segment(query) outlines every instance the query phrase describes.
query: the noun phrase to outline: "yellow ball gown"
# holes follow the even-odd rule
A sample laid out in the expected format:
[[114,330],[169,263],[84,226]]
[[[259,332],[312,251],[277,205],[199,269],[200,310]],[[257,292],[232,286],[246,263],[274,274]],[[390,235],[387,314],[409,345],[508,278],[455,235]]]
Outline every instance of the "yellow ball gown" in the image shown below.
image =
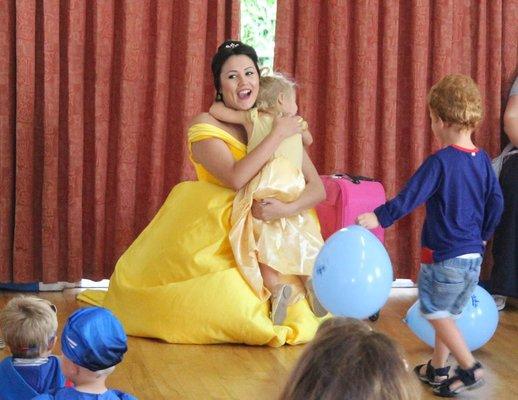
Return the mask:
[[[283,326],[274,326],[269,317],[269,302],[258,297],[247,283],[237,268],[229,240],[230,220],[235,192],[225,187],[201,165],[193,162],[199,181],[184,182],[175,186],[154,218],[120,258],[117,263],[107,292],[91,290],[83,291],[77,298],[88,303],[109,308],[120,319],[129,335],[159,339],[172,343],[210,344],[215,343],[239,343],[276,346],[305,343],[312,339],[320,322],[311,311],[305,298],[290,306]],[[189,150],[193,142],[216,137],[226,143],[236,160],[246,156],[246,146],[224,130],[209,124],[195,124],[188,131]]]

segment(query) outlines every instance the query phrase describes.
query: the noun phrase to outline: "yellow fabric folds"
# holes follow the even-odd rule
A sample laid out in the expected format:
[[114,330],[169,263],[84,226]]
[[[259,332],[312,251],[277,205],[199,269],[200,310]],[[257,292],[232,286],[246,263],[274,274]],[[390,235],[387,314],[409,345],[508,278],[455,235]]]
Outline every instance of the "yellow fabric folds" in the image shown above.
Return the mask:
[[[199,181],[181,183],[174,187],[156,216],[120,258],[112,275],[108,292],[88,290],[80,294],[77,298],[92,304],[101,305],[110,309],[118,316],[129,335],[156,338],[173,343],[240,343],[276,346],[304,343],[312,339],[319,323],[304,300],[290,306],[283,326],[273,326],[269,316],[269,303],[262,300],[254,293],[237,268],[228,237],[234,192],[219,185],[218,180],[207,172],[201,165],[194,163]],[[196,124],[189,131],[189,143],[210,138],[223,139],[237,160],[246,154],[246,146],[224,131],[209,124]]]

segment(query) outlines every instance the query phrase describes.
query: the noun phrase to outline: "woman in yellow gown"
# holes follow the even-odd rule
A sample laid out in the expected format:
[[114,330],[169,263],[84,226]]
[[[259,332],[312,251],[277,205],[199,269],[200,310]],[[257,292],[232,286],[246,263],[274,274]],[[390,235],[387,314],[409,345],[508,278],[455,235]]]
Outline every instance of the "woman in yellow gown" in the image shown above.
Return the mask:
[[[303,343],[312,339],[319,323],[304,299],[290,306],[283,324],[274,326],[269,317],[269,304],[256,295],[237,269],[229,239],[230,221],[235,193],[256,175],[267,162],[284,139],[301,131],[298,117],[280,117],[275,120],[271,133],[250,153],[246,155],[246,133],[243,127],[219,122],[208,114],[202,114],[194,119],[188,133],[190,155],[199,181],[180,183],[174,187],[155,217],[120,258],[111,277],[108,292],[84,291],[79,299],[111,309],[123,323],[127,333],[134,336],[153,337],[173,343],[222,343],[226,342],[276,346]],[[259,86],[259,71],[255,49],[236,41],[227,41],[220,46],[212,62],[215,85],[219,96],[227,106],[239,110],[248,110],[255,104]],[[302,170],[306,180],[306,189],[296,201],[287,204],[275,199],[253,205],[253,216],[265,221],[278,219],[312,207],[322,199],[323,191],[317,172],[308,157],[304,155]]]

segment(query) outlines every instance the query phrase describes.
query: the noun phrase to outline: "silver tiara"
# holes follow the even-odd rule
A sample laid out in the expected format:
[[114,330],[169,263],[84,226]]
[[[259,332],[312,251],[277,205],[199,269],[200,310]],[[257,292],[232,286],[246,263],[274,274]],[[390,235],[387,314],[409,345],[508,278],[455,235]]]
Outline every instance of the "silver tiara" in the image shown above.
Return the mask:
[[239,47],[239,43],[233,43],[233,42],[228,44],[224,47],[228,49],[233,49],[237,47]]

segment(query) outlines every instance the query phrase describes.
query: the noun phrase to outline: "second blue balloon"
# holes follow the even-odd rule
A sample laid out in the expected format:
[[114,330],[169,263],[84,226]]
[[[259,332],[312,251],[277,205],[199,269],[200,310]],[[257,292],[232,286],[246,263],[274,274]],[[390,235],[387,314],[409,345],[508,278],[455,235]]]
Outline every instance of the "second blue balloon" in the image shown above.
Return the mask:
[[316,295],[325,308],[335,315],[364,319],[380,310],[387,300],[389,295],[393,279],[393,274],[390,259],[382,243],[368,230],[356,225],[352,225],[337,232],[328,238],[317,258],[313,272],[313,282]]

